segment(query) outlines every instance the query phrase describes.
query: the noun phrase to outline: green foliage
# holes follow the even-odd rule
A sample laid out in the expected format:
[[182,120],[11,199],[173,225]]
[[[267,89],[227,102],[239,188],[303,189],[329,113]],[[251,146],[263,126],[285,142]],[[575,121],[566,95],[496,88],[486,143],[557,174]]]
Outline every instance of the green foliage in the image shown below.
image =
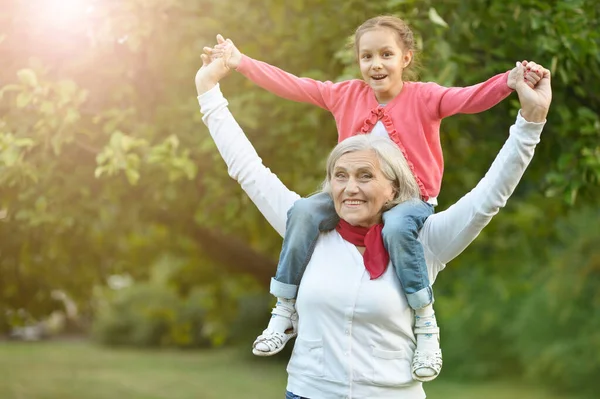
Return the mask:
[[[224,275],[220,276],[210,275],[210,268],[206,268],[199,281],[195,275],[199,267],[190,270],[183,260],[170,256],[165,256],[152,265],[150,274],[147,282],[131,282],[127,276],[112,276],[112,288],[98,288],[95,300],[97,310],[93,328],[93,335],[97,341],[109,345],[198,347],[221,346],[236,337],[236,329],[230,327],[245,319],[250,311],[247,306],[247,293],[252,292],[252,285],[240,278]],[[259,302],[264,313],[264,302]],[[114,280],[126,283],[114,283]]]
[[600,235],[590,233],[590,221],[600,221],[600,211],[596,209],[585,209],[573,213],[568,219],[556,225],[558,243],[551,251],[548,264],[542,266],[542,270],[532,283],[531,292],[516,313],[517,317],[511,332],[514,339],[516,353],[523,364],[530,363],[527,371],[530,376],[542,379],[550,379],[557,385],[567,389],[575,389],[586,387],[591,392],[597,392],[600,387],[600,382],[594,378],[600,371],[600,365],[597,360],[600,352],[600,341],[598,332],[600,328],[600,293],[598,289],[600,285]]
[[[220,346],[241,335],[247,338],[248,330],[243,329],[245,325],[234,322],[240,318],[248,320],[246,312],[238,312],[238,304],[242,300],[226,296],[233,294],[224,287],[207,286],[195,288],[186,296],[179,295],[174,287],[158,283],[137,283],[129,287],[109,293],[97,312],[93,328],[93,336],[99,342],[109,345],[121,345],[151,347],[167,346],[186,347],[195,347]],[[267,315],[266,308],[260,306],[261,314]],[[251,310],[255,315],[257,307],[252,307]]]
[[[141,285],[124,290],[111,301],[109,309],[99,312],[95,324],[94,335],[98,341],[106,344],[114,345],[154,346],[173,344],[189,344],[191,340],[189,335],[179,338],[179,331],[186,327],[191,332],[194,319],[182,319],[180,315],[182,306],[174,292],[166,287]],[[197,315],[202,316],[200,308]]]

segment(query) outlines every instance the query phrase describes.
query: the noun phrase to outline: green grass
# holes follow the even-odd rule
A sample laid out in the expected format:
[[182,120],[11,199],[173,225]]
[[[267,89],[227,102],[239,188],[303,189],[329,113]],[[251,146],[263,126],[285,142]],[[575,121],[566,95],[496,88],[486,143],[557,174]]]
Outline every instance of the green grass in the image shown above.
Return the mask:
[[[230,398],[259,399],[283,399],[286,379],[285,364],[241,355],[239,350],[167,351],[115,350],[98,347],[87,343],[47,342],[43,343],[0,343],[0,399],[160,399],[226,399]],[[503,399],[508,398],[531,399],[576,399],[563,394],[556,396],[540,389],[511,383],[494,383],[476,384],[454,383],[440,380],[424,385],[429,399]]]

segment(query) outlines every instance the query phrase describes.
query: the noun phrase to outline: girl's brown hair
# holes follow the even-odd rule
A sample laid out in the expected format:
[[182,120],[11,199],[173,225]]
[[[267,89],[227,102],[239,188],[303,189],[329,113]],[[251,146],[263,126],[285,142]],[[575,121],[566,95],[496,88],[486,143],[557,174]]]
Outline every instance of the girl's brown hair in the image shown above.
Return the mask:
[[407,80],[416,80],[418,75],[417,72],[417,63],[415,59],[417,51],[416,43],[414,37],[413,32],[405,21],[395,16],[383,15],[385,16],[378,16],[367,20],[356,29],[354,36],[353,44],[357,57],[359,53],[359,41],[363,34],[368,31],[380,28],[387,28],[395,33],[403,51],[413,50],[413,57],[409,65],[404,69],[403,74]]

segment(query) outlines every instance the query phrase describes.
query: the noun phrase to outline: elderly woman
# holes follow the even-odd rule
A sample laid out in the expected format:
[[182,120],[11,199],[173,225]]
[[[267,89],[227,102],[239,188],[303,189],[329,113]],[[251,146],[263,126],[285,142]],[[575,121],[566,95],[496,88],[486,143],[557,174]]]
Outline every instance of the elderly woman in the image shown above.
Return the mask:
[[[418,188],[399,149],[386,139],[361,134],[339,143],[329,156],[323,190],[332,196],[340,222],[336,229],[321,234],[300,286],[297,298],[298,335],[288,367],[287,398],[387,398],[420,399],[426,397],[421,383],[412,379],[410,363],[415,347],[412,311],[400,290],[398,278],[391,267],[381,239],[382,212],[397,203],[418,196]],[[448,262],[462,252],[506,202],[516,186],[532,156],[544,125],[551,99],[549,71],[544,70],[542,79],[533,90],[523,80],[523,67],[517,67],[521,82],[516,88],[522,108],[506,142],[486,175],[473,190],[448,209],[429,217],[418,237],[424,248],[431,282]],[[203,56],[203,67],[197,72],[196,81],[203,118],[228,168],[230,176],[237,180],[272,226],[283,236],[285,231],[287,212],[300,197],[289,189],[265,166],[231,114],[217,84],[229,71],[220,59],[210,62]]]

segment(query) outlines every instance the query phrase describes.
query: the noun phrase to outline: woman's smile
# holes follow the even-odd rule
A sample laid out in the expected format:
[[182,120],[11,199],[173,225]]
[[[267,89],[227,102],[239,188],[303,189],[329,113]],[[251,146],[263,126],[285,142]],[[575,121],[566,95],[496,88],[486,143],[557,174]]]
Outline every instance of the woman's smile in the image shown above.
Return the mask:
[[383,175],[379,161],[374,151],[357,151],[342,155],[335,164],[333,175],[330,182],[332,189],[332,196],[334,200],[334,205],[339,216],[347,222],[355,226],[370,227],[381,222],[382,209],[385,203],[393,199],[394,191],[391,182]]

